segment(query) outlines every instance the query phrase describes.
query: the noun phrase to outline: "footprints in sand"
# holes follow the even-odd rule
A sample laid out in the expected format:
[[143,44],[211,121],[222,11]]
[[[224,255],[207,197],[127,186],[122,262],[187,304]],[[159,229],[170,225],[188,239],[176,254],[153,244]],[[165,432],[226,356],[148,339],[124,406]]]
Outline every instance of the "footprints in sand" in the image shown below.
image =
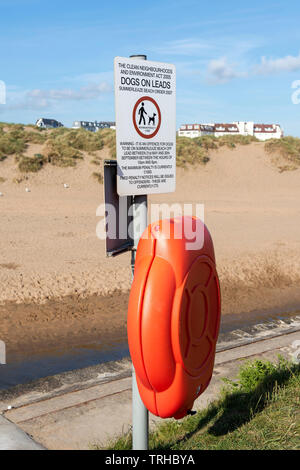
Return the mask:
[[0,264],[0,269],[3,268],[1,269],[16,270],[19,266],[20,268],[20,265],[13,263],[4,263]]
[[65,237],[70,238],[75,236],[76,235],[72,232],[58,232],[56,235],[56,236],[61,237]]

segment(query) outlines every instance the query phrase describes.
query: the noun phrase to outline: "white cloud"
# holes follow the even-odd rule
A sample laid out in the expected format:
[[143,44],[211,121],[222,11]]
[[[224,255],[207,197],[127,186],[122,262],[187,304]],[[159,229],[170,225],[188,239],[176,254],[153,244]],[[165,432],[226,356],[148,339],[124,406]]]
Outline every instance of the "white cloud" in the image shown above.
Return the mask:
[[246,72],[241,72],[237,70],[235,65],[228,62],[227,57],[222,57],[218,59],[214,59],[209,62],[207,68],[207,80],[212,84],[222,84],[230,81],[236,78],[243,78],[251,76],[264,75],[271,75],[283,72],[289,73],[290,72],[294,72],[300,70],[300,52],[298,56],[294,56],[288,55],[284,57],[275,59],[268,59],[265,57],[261,57],[261,63],[251,68]]
[[193,37],[170,41],[166,41],[161,45],[152,47],[148,49],[156,53],[168,55],[188,56],[202,60],[206,60],[214,56],[221,56],[226,51],[230,51],[230,56],[238,60],[247,53],[258,47],[262,47],[262,40],[258,38],[248,37],[243,37],[237,38],[236,36],[211,35],[204,37]]
[[109,83],[113,83],[114,75],[114,74],[113,70],[108,70],[110,71],[102,72],[86,73],[74,76],[65,76],[61,78],[60,82],[63,83],[63,82],[68,83],[76,83],[80,84],[89,83],[100,83],[104,82]]
[[183,55],[193,55],[197,54],[197,52],[205,50],[211,49],[212,47],[208,42],[195,39],[188,38],[186,39],[170,41],[166,42],[163,46],[151,48],[154,52],[162,54]]
[[28,98],[34,100],[38,100],[42,99],[49,100],[61,101],[70,100],[86,100],[93,99],[99,97],[103,93],[107,93],[112,91],[111,87],[108,83],[104,82],[99,84],[95,83],[87,85],[89,86],[82,87],[78,90],[69,89],[52,89],[48,90],[36,89],[32,90],[27,93]]
[[0,105],[2,104],[6,104],[6,85],[4,81],[0,80]]
[[247,75],[244,73],[242,73],[235,70],[234,65],[229,64],[226,57],[223,57],[218,59],[214,59],[209,62],[207,69],[207,79],[210,83],[215,84],[220,84],[225,83],[232,80],[232,79],[241,77]]
[[70,88],[60,89],[51,89],[47,90],[43,89],[36,89],[24,91],[16,90],[18,91],[8,91],[7,98],[7,105],[5,106],[5,110],[13,110],[24,109],[39,110],[50,108],[55,103],[69,101],[79,101],[96,99],[103,95],[112,91],[112,86],[107,82],[102,82],[100,83],[91,83],[76,90]]
[[282,72],[292,72],[300,70],[300,52],[298,56],[293,56],[289,55],[281,58],[273,59],[267,59],[266,57],[262,57],[260,64],[254,67],[254,73],[259,74],[274,74]]

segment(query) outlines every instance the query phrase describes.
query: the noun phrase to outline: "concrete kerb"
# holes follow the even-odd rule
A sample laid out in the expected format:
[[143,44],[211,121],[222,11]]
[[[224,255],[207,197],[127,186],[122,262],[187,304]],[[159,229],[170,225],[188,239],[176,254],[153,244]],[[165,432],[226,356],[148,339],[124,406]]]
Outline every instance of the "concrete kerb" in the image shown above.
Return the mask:
[[[3,415],[11,421],[2,421],[2,425],[6,424],[10,428],[0,427],[0,445],[25,448],[29,445],[35,448],[42,448],[29,438],[28,434],[49,449],[89,449],[90,445],[96,443],[104,446],[109,441],[131,428],[131,378],[125,372],[127,365],[121,370],[124,375],[112,381],[97,384],[90,381],[88,387],[60,394],[53,391],[52,397],[36,402],[27,403],[23,401],[21,406],[18,397],[18,404],[11,401],[12,409],[6,410]],[[234,378],[243,360],[258,357],[276,361],[279,353],[288,358],[292,356],[292,344],[300,338],[300,331],[241,346],[225,351],[217,352],[214,375],[211,384],[203,395],[196,401],[194,409],[199,410],[206,406],[218,396],[222,383],[222,377]],[[150,424],[152,428],[162,420],[150,415]],[[7,438],[3,440],[2,436],[6,429],[10,430],[9,435],[12,440],[16,436],[15,444]],[[17,424],[24,430],[18,429]]]
[[21,429],[15,424],[11,422],[3,416],[0,416],[0,450],[46,450],[43,446],[37,443]]

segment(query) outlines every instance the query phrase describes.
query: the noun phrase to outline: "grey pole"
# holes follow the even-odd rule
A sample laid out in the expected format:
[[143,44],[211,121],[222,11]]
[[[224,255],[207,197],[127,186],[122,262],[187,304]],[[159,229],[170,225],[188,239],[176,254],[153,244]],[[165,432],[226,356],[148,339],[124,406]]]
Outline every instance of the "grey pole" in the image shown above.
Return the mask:
[[[149,426],[148,411],[141,400],[137,384],[135,371],[133,367],[132,374],[132,426],[133,424],[132,433],[132,444],[133,450],[148,450],[148,438]],[[132,275],[134,275],[134,268],[136,255],[136,251],[140,237],[148,225],[147,218],[147,195],[139,195],[133,197],[133,225],[134,245],[132,251],[131,257]],[[129,58],[143,60],[147,60],[147,55],[133,55]]]

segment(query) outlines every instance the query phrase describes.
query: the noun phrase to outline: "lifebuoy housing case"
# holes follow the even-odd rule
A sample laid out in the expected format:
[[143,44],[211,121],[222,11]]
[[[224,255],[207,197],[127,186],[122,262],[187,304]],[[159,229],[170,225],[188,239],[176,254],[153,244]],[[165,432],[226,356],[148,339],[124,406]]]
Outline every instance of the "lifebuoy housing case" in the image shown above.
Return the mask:
[[134,278],[129,300],[128,315],[128,339],[130,353],[135,370],[140,396],[147,409],[155,415],[165,418],[173,417],[179,419],[185,416],[191,409],[196,398],[206,389],[212,377],[220,320],[220,288],[215,262],[215,257],[212,239],[208,230],[199,218],[186,216],[177,218],[162,220],[148,226],[141,238],[137,249]]

